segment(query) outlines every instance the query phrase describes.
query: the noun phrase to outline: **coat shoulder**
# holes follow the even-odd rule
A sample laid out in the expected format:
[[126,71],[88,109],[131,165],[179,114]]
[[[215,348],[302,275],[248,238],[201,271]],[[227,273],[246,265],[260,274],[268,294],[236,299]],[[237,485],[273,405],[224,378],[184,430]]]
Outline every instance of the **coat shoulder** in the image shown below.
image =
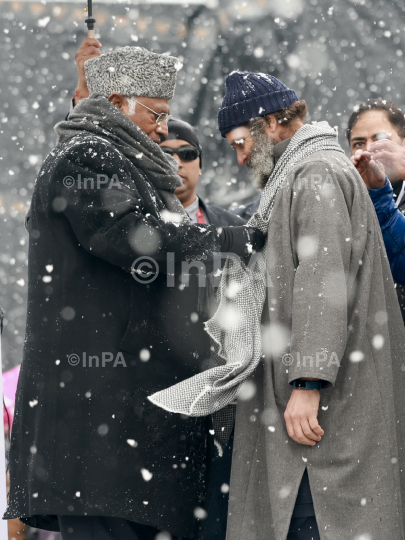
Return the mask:
[[368,195],[365,185],[358,172],[348,157],[343,153],[333,150],[322,150],[314,153],[303,160],[294,167],[288,175],[289,183],[294,188],[301,190],[306,187],[314,189],[317,186],[329,184],[332,189],[338,189],[344,192],[346,196],[361,194],[361,199],[366,199]]
[[210,205],[204,204],[204,209],[209,219],[211,224],[219,226],[240,226],[245,224],[247,222],[243,218],[215,205]]
[[241,205],[235,208],[230,209],[230,212],[242,218],[247,222],[258,209],[260,204],[261,195],[249,203]]
[[292,171],[293,175],[302,169],[306,172],[312,173],[331,172],[338,176],[343,175],[354,174],[357,178],[358,172],[348,157],[343,153],[333,150],[320,150],[308,156],[296,165]]
[[372,215],[374,211],[367,189],[361,177],[352,163],[342,152],[327,150],[316,152],[296,164],[286,176],[286,189],[279,190],[272,214],[272,223],[280,223],[285,212],[295,216],[295,220],[306,219],[308,215],[322,208],[325,213],[331,219],[332,214],[337,216],[348,215],[354,226],[353,238],[362,236],[367,229],[365,225],[372,221]]
[[55,160],[72,160],[76,161],[79,157],[79,161],[109,161],[119,159],[127,159],[111,142],[99,136],[89,133],[81,133],[57,145],[50,154]]
[[75,176],[78,167],[84,171],[106,174],[130,168],[133,176],[135,166],[110,142],[101,137],[88,133],[81,133],[60,143],[49,153],[44,162],[38,177],[39,185],[43,182],[49,182],[52,178],[57,177]]

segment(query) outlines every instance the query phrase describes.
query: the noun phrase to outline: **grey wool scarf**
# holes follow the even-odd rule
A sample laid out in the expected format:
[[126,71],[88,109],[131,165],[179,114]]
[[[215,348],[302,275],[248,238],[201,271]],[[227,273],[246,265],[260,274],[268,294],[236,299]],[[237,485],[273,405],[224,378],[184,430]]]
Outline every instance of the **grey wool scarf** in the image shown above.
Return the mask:
[[175,159],[162,152],[161,148],[102,94],[93,94],[88,98],[81,100],[66,120],[59,123],[54,127],[57,137],[57,142],[61,143],[81,133],[86,132],[100,137],[108,141],[127,157],[146,177],[159,193],[169,211],[183,215],[183,219],[188,219],[180,202],[174,194],[175,189],[183,184],[177,173],[178,166]]
[[[193,416],[203,416],[213,414],[216,440],[221,444],[221,431],[229,433],[230,411],[229,405],[235,400],[241,387],[257,367],[262,357],[261,336],[261,319],[266,296],[267,281],[266,270],[267,243],[261,255],[255,257],[255,264],[246,266],[242,261],[236,266],[233,258],[226,261],[219,288],[219,306],[214,316],[204,324],[211,339],[214,351],[211,359],[213,367],[173,386],[158,392],[148,398],[151,402],[168,411]],[[258,228],[266,233],[277,193],[286,185],[288,174],[307,157],[320,150],[333,150],[344,153],[337,141],[337,134],[325,121],[312,125],[305,125],[294,134],[287,148],[278,161],[265,187],[258,210],[248,222],[249,226]]]

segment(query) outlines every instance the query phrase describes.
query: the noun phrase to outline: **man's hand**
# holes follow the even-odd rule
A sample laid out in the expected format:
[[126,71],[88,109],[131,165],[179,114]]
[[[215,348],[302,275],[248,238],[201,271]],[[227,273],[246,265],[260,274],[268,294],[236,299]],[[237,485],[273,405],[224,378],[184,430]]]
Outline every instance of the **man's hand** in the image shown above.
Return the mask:
[[368,189],[377,189],[382,188],[385,184],[385,175],[386,177],[384,166],[378,161],[376,159],[375,155],[367,151],[357,150],[351,158],[352,162],[357,169]]
[[285,420],[288,433],[291,438],[298,443],[306,445],[315,446],[317,442],[321,441],[322,436],[324,432],[318,423],[317,418],[320,400],[320,392],[317,390],[309,390],[293,389],[291,396],[284,415]]
[[78,77],[78,82],[75,93],[74,101],[75,105],[82,99],[89,96],[89,92],[85,75],[85,71],[84,64],[86,60],[99,56],[101,54],[100,49],[102,45],[96,38],[85,38],[80,46],[76,55],[75,56],[75,60],[77,65]]
[[373,154],[373,159],[379,161],[386,167],[393,171],[393,175],[388,176],[392,182],[398,179],[405,179],[405,147],[397,144],[389,140],[384,139],[373,143],[366,149]]

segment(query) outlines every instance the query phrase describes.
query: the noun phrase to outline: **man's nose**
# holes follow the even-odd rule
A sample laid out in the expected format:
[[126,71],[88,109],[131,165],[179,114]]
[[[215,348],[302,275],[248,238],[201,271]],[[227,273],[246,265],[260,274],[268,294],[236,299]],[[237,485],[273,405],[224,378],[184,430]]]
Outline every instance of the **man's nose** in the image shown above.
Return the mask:
[[158,125],[155,131],[157,133],[166,137],[168,136],[168,126],[167,122],[162,122],[162,123]]
[[243,152],[238,152],[237,157],[238,162],[241,166],[245,166],[245,164],[248,158],[247,154]]
[[182,162],[178,155],[175,153],[174,152],[173,156],[176,160],[178,163],[180,168],[182,166]]
[[374,142],[375,142],[373,138],[370,138],[366,140],[366,150],[368,150],[369,146]]

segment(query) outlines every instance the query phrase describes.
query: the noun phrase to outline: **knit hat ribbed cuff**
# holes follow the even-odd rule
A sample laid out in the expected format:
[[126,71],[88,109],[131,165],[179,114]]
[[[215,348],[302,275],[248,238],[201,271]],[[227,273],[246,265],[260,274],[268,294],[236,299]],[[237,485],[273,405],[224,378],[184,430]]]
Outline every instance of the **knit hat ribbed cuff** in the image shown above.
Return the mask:
[[231,130],[246,124],[253,118],[273,113],[290,106],[299,99],[295,91],[290,89],[285,89],[268,94],[260,95],[248,100],[235,103],[228,107],[224,107],[219,111],[218,118],[219,129],[223,138]]

